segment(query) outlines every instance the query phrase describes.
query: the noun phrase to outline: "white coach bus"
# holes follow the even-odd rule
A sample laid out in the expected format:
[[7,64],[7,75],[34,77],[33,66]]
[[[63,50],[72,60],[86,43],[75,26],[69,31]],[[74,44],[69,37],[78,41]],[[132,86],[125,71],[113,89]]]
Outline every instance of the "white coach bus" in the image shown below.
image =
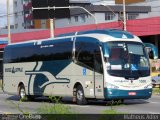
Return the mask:
[[25,42],[7,45],[4,50],[3,87],[4,92],[12,95],[18,94],[20,98],[29,97],[27,98],[38,96],[62,96],[73,97],[73,99],[78,105],[86,104],[89,99],[103,100],[136,99],[147,99],[151,97],[152,91],[152,87],[150,73],[150,67],[148,55],[142,42],[138,37],[124,31],[112,29],[106,30],[95,30],[77,33],[73,34],[63,35],[53,39]]

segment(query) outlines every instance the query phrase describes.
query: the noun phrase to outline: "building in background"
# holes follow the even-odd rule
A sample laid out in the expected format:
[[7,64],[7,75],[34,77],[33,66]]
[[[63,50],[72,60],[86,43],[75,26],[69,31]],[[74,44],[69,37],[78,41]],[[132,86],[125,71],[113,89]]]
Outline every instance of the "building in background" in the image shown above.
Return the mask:
[[[97,19],[97,23],[101,23],[118,22],[122,22],[123,20],[123,6],[121,5],[106,5],[108,6],[100,5],[86,5],[85,8],[89,10],[95,17]],[[57,19],[55,22],[57,28],[67,27],[78,26],[82,25],[95,24],[94,18],[86,13],[85,11],[78,9],[76,10],[71,10],[71,17],[67,19]],[[150,6],[126,6],[127,15],[127,19],[129,20],[139,18],[137,17],[144,14],[148,14],[151,10]]]
[[[126,2],[127,27],[127,30],[132,33],[141,37],[141,38],[144,42],[148,42],[153,43],[160,48],[159,40],[160,38],[160,0],[125,0]],[[82,6],[89,10],[96,17],[98,24],[100,27],[98,28],[114,28],[123,29],[123,8],[122,1],[124,0],[80,0],[82,1],[76,0],[70,0],[70,4],[78,6]],[[15,22],[15,27],[16,29],[11,33],[26,32],[31,32],[32,36],[32,37],[28,39],[40,38],[45,38],[43,37],[47,35],[41,36],[36,36],[36,37],[32,34],[33,30],[34,32],[40,29],[48,29],[50,25],[48,20],[34,20],[32,14],[32,9],[31,11],[32,5],[31,0],[13,0],[14,4]],[[73,32],[73,31],[69,29],[76,29],[79,31],[83,29],[79,29],[80,27],[84,25],[89,26],[92,28],[95,23],[94,19],[92,17],[82,10],[78,9],[73,10],[72,8],[71,13],[71,17],[69,18],[59,19],[55,19],[55,28],[59,29],[64,32],[56,32],[59,33],[64,33],[69,31]],[[0,35],[1,34],[7,33],[7,31],[1,31]],[[65,27],[71,27],[73,28],[66,29],[64,30]],[[22,40],[19,37],[18,41]],[[84,30],[87,27],[83,27]],[[17,38],[11,37],[17,40]],[[135,2],[137,3],[133,3],[133,1]],[[23,38],[24,40],[24,37],[20,37]]]
[[[115,0],[117,1],[111,0],[80,0],[82,1],[76,0],[70,0],[70,4],[73,5],[82,6],[89,10],[96,18],[97,19],[97,23],[111,22],[116,21],[123,20],[123,9],[121,4],[119,5],[115,5],[115,3],[120,3],[120,0]],[[35,20],[33,19],[32,10],[32,1],[30,0],[13,0],[14,2],[13,6],[14,5],[15,21],[15,28],[18,29],[24,29],[22,28],[29,29],[45,29],[50,27],[49,20],[42,20],[44,19],[39,20]],[[69,27],[83,25],[94,24],[95,22],[93,17],[89,15],[84,10],[78,9],[71,9],[71,17],[69,18],[59,19],[55,19],[54,24],[55,22],[55,27],[58,28]],[[139,16],[144,16],[150,12],[151,12],[150,6],[146,6],[142,5],[144,6],[127,6],[126,10],[127,14],[127,20],[139,18]],[[141,1],[143,0],[138,0]]]
[[143,16],[142,14],[140,17],[141,18],[155,17],[160,16],[160,0],[143,0],[143,2],[135,3],[130,4],[130,5],[143,6],[151,6],[151,10],[148,14]]
[[[38,29],[49,28],[49,20],[35,20],[33,19],[32,8],[32,0],[13,0],[13,5],[14,21],[15,29]],[[81,0],[80,2],[77,0],[70,0],[71,3],[73,3],[73,5],[81,5],[90,4],[90,1],[90,0]],[[96,0],[92,0],[91,1],[95,1]]]
[[24,21],[25,23],[24,18],[24,11],[23,4],[23,0],[13,0],[13,7],[14,19],[14,23],[15,29],[24,29],[25,28],[25,24]]
[[[143,26],[148,26],[148,29],[152,30],[152,34],[148,35],[141,36],[141,39],[145,42],[153,43],[154,44],[158,47],[159,53],[160,53],[160,33],[158,28],[160,27],[160,0],[144,0],[144,1],[137,3],[133,3],[129,5],[133,6],[131,5],[142,6],[151,6],[151,11],[147,14],[140,15],[138,18],[143,19],[141,18],[146,19],[144,22],[141,22],[141,28],[145,27]],[[149,20],[147,19],[149,18],[151,19],[149,23],[147,24],[145,24],[145,21]],[[146,32],[147,30],[145,29],[142,31]],[[160,58],[160,54],[159,55]]]

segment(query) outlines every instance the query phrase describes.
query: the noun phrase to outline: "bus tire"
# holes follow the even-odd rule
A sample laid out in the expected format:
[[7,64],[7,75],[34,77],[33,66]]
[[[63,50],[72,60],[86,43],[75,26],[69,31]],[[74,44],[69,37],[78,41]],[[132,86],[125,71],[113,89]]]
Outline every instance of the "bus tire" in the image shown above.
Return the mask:
[[84,91],[81,85],[78,85],[76,91],[76,100],[78,105],[86,105],[88,103],[86,97],[85,99]]
[[18,93],[19,91],[19,96],[21,101],[26,101],[27,99],[27,97],[24,85],[20,85],[18,91],[19,89]]
[[29,101],[34,101],[35,99],[36,98],[32,95],[28,95],[27,97]]

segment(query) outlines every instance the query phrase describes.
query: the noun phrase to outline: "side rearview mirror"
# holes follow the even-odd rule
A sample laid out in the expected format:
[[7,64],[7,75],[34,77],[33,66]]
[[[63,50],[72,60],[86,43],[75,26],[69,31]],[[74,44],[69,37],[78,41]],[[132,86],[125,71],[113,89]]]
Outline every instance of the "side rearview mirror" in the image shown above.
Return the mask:
[[150,59],[154,59],[154,55],[152,49],[150,47],[146,47],[146,50]]

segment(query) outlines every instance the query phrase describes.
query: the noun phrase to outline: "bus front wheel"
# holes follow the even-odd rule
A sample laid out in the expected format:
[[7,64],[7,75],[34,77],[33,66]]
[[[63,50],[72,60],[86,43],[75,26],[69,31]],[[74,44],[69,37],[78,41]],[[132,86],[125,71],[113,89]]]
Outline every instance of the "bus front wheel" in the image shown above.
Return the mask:
[[77,86],[76,95],[76,100],[78,105],[86,105],[87,103],[87,99],[85,98],[84,91],[81,85],[79,85]]
[[21,101],[26,101],[27,99],[27,97],[24,85],[20,85],[19,88],[19,96]]

